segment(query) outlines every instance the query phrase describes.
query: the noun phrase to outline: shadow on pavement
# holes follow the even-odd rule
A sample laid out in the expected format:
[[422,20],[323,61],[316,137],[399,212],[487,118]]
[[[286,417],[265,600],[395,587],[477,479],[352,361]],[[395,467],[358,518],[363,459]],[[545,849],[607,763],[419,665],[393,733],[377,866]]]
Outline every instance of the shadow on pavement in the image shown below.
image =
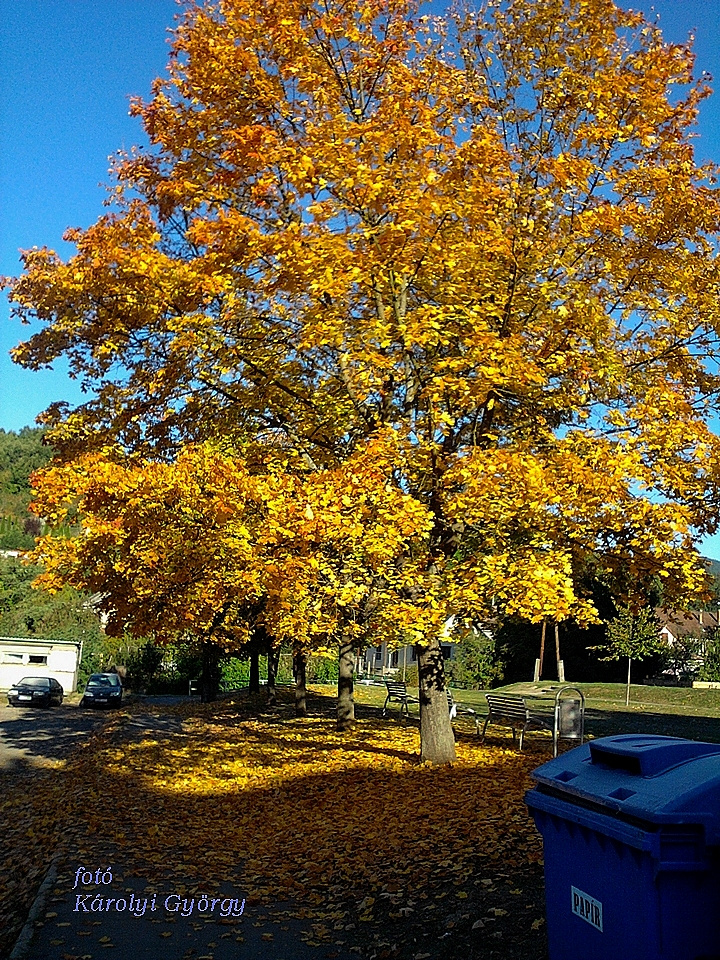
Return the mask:
[[106,714],[82,709],[72,703],[47,709],[0,707],[0,770],[16,772],[51,761],[64,760],[79,746],[96,727],[104,722]]

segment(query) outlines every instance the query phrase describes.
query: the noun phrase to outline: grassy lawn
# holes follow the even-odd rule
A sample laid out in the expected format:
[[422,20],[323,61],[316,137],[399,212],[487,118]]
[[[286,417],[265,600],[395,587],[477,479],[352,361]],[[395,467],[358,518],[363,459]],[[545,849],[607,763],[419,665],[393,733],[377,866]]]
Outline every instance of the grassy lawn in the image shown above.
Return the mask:
[[[632,685],[630,705],[625,707],[625,684],[590,683],[568,684],[576,687],[585,695],[587,733],[594,737],[614,734],[636,732],[661,734],[720,743],[720,690]],[[537,699],[529,701],[533,709],[543,712],[552,710],[555,693],[561,685],[556,682],[547,681],[539,683],[515,683],[496,690]],[[452,692],[457,703],[471,708],[484,717],[488,711],[484,691],[457,689]],[[356,701],[382,707],[385,697],[385,687],[356,684]],[[460,716],[456,724],[458,730],[469,730],[473,726],[469,720]],[[411,716],[417,717],[417,706],[410,706]],[[391,705],[390,710],[397,710],[397,705]]]
[[[679,714],[700,717],[720,717],[720,690],[695,690],[690,687],[655,687],[632,684],[630,691],[630,707],[625,707],[625,685],[618,683],[591,683],[561,684],[554,682],[538,683],[514,683],[495,689],[494,693],[513,693],[519,696],[531,697],[552,702],[556,692],[562,686],[575,686],[585,694],[585,706],[587,710],[597,709],[625,713],[656,713]],[[453,689],[453,695],[457,703],[487,714],[485,691]],[[355,698],[358,702],[381,706],[385,701],[385,686],[355,684]],[[331,691],[332,687],[328,685],[319,689]],[[397,709],[394,703],[390,709]]]
[[[608,710],[615,712],[677,714],[707,717],[720,717],[720,690],[664,687],[659,686],[631,685],[630,706],[625,707],[626,689],[625,684],[591,683],[573,684],[582,691],[586,699],[586,708]],[[541,691],[548,690],[552,696],[560,685],[555,683],[513,684],[503,688],[506,692],[524,695],[536,695]],[[458,692],[458,699],[465,699],[464,693]]]
[[[537,683],[516,683],[498,688],[493,692],[505,692],[524,696],[552,699],[559,688],[568,685],[576,687],[582,691],[586,699],[586,709],[592,708],[633,713],[654,712],[672,714],[685,714],[707,717],[720,717],[720,690],[632,685],[630,707],[625,706],[625,684],[595,683],[562,684],[552,681]],[[382,706],[385,698],[385,686],[355,684],[356,700]],[[467,705],[486,713],[485,691],[458,689],[453,689],[454,698],[458,703]]]

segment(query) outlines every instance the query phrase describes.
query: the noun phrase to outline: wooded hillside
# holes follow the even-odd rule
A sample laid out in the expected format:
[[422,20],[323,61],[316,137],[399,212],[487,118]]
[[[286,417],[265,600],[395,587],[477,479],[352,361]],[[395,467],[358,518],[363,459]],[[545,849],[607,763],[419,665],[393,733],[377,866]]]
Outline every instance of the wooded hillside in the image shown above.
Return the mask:
[[30,476],[34,471],[48,462],[51,456],[51,449],[43,444],[44,429],[25,427],[18,433],[0,429],[0,550],[30,549],[34,544],[34,537],[41,532],[41,521],[27,509],[31,499]]

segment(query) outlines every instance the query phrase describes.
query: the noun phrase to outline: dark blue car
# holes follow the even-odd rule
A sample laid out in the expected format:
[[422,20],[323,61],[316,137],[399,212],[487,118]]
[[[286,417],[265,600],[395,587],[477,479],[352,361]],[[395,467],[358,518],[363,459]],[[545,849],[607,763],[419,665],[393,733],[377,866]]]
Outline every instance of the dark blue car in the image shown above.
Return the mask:
[[10,706],[37,706],[48,707],[54,704],[61,705],[63,700],[63,688],[57,680],[51,677],[25,677],[8,690],[8,702]]
[[80,706],[97,707],[120,707],[122,700],[122,683],[117,673],[97,673],[91,675],[87,683]]

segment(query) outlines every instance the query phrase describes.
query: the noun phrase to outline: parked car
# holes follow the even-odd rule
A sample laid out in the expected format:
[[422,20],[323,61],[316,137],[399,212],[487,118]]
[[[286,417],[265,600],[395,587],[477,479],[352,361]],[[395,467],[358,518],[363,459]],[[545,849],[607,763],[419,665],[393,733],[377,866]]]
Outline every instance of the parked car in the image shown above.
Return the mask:
[[80,706],[94,707],[99,706],[120,707],[122,700],[122,685],[119,675],[114,673],[97,673],[91,675],[87,683]]
[[52,677],[25,677],[11,687],[7,692],[9,706],[39,706],[48,707],[53,704],[62,705],[64,691],[60,683]]

